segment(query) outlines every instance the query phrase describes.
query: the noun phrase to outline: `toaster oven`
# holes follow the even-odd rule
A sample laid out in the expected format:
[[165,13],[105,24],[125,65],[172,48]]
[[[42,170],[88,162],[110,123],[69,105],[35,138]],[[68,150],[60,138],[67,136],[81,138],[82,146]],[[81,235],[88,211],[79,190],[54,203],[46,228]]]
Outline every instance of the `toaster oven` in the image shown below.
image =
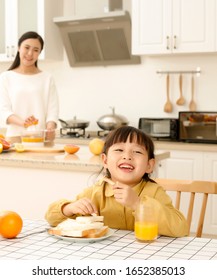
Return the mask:
[[143,117],[145,118],[140,118],[139,121],[138,128],[145,132],[147,134],[152,138],[156,140],[165,140],[178,141],[179,137],[179,123],[178,119],[174,118],[147,118]]
[[195,112],[189,111],[182,111],[184,112],[179,112],[179,135],[180,141],[190,142],[197,143],[212,143],[217,144],[217,112],[205,112],[199,111]]

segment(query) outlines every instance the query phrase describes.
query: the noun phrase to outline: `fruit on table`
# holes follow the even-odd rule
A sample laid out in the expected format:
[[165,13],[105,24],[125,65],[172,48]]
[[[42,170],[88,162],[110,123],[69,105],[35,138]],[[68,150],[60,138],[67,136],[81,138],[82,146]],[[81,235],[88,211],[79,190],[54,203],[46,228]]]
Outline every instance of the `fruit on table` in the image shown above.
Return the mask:
[[16,152],[24,152],[25,150],[24,145],[20,143],[15,143],[14,145]]
[[8,150],[11,146],[11,144],[3,138],[0,138],[0,142],[3,146],[3,150]]
[[23,221],[20,215],[17,213],[13,211],[4,211],[0,212],[0,235],[1,235],[5,238],[14,238],[21,232],[23,225]]
[[90,150],[92,154],[96,155],[100,155],[102,153],[104,145],[104,141],[103,140],[98,138],[96,138],[92,139],[89,143],[89,150]]
[[3,146],[0,142],[0,152],[1,154],[3,150]]
[[71,144],[66,144],[64,147],[64,149],[67,153],[72,154],[76,153],[80,148],[81,147]]

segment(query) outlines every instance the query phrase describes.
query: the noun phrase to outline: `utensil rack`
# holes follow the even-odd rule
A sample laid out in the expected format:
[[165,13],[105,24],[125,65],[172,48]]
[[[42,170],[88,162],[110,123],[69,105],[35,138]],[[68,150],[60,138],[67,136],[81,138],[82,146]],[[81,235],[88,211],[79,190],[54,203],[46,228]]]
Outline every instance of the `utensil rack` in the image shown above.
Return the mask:
[[163,70],[157,70],[156,73],[161,75],[164,74],[195,74],[199,77],[201,73],[201,71],[200,67],[197,67],[196,70],[177,70],[171,71],[167,70],[161,71]]

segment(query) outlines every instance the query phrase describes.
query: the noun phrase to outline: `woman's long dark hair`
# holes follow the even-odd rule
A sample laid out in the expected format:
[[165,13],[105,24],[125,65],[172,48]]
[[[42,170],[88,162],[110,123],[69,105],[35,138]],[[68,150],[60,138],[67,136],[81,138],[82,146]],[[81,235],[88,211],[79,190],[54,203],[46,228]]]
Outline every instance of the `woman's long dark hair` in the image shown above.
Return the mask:
[[[22,42],[28,39],[38,39],[41,45],[41,51],[42,51],[44,46],[44,42],[41,36],[37,33],[33,31],[30,31],[25,33],[19,38],[18,42],[18,46],[19,48],[22,43]],[[12,64],[9,68],[8,70],[12,70],[16,68],[20,65],[20,58],[19,51],[17,51],[16,56]],[[37,68],[37,62],[36,60],[35,65]]]
[[[154,144],[151,138],[146,134],[143,131],[131,126],[122,126],[110,132],[107,137],[104,144],[103,153],[107,155],[109,149],[113,144],[123,142],[127,142],[128,138],[131,143],[134,142],[146,148],[148,155],[148,160],[153,159],[155,158],[154,151]],[[143,179],[147,181],[150,181],[155,182],[150,178],[148,173],[143,174]],[[106,170],[106,176],[111,177],[109,170]]]

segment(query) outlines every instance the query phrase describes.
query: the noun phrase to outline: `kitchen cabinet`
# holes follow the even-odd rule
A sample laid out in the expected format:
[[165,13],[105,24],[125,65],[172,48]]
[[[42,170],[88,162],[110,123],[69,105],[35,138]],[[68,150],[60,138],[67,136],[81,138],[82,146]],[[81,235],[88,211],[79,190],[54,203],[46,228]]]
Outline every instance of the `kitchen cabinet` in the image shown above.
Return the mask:
[[182,53],[211,52],[215,51],[215,21],[216,17],[215,6],[215,0],[151,0],[134,0],[132,3],[132,50],[133,54],[161,54]]
[[[208,180],[217,181],[217,153],[204,153],[204,180]],[[210,232],[214,232],[213,231],[217,232],[217,214],[216,216],[217,210],[217,197],[210,197],[208,201],[209,201],[208,206],[207,212],[211,214],[209,215],[207,215],[205,221],[205,225],[206,229]]]
[[172,150],[171,152],[170,150],[170,158],[166,159],[166,160],[159,163],[158,164],[158,177],[163,178],[169,178],[174,179],[176,178],[189,180],[203,180],[203,154],[195,151],[176,151]]
[[58,28],[53,22],[53,17],[62,16],[63,12],[63,0],[33,0],[29,1],[21,0],[0,0],[0,16],[1,14],[0,23],[0,61],[12,61],[16,54],[18,38],[24,33],[28,31],[35,31],[39,33],[43,38],[45,42],[44,49],[40,56],[41,59],[62,59],[63,55],[63,48]]
[[89,172],[69,171],[71,172],[63,171],[49,170],[40,168],[36,169],[28,168],[7,167],[1,166],[1,184],[0,188],[1,192],[1,196],[0,200],[1,210],[10,210],[15,211],[23,217],[30,219],[43,219],[49,205],[53,202],[60,199],[72,199],[85,188],[93,184],[93,173]]
[[[195,151],[186,151],[170,150],[170,158],[158,163],[157,166],[158,173],[158,177],[163,178],[183,179],[192,180],[217,181],[217,152],[202,152],[201,150]],[[209,234],[217,234],[217,197],[211,195],[208,200],[207,209],[204,226],[204,233]],[[192,227],[193,231],[196,230],[196,221],[198,213],[195,210],[193,214]],[[187,203],[180,206],[183,214],[187,213]],[[202,198],[200,195],[195,202],[195,209],[197,209],[197,205]],[[172,198],[175,203],[175,194],[169,193]],[[186,196],[186,201],[188,199]]]

